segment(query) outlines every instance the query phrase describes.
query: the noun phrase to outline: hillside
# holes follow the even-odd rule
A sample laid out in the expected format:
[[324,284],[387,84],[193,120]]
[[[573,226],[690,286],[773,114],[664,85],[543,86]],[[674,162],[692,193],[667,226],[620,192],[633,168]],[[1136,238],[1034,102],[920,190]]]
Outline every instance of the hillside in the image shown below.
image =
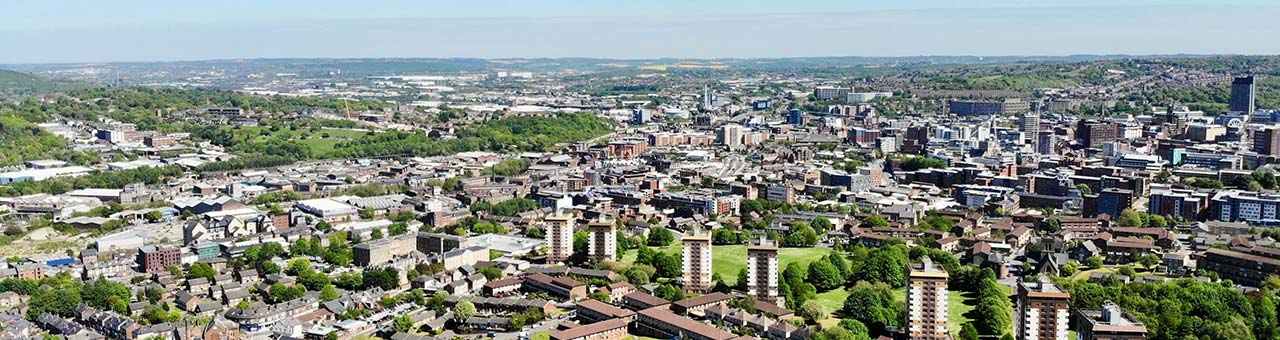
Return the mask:
[[7,70],[0,69],[0,95],[27,95],[39,93],[83,87],[78,83],[62,80],[53,80],[29,74]]

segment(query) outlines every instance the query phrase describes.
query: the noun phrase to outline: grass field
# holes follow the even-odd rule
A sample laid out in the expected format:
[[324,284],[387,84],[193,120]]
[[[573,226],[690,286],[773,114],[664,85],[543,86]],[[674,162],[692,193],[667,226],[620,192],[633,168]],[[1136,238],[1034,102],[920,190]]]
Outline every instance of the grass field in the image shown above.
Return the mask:
[[[736,284],[738,272],[746,267],[746,245],[718,245],[713,247],[713,273],[719,274],[724,282],[729,285]],[[785,269],[788,264],[795,263],[807,264],[833,252],[830,248],[779,248],[780,270]],[[667,254],[680,255],[682,251],[682,245],[673,245],[664,247],[657,247],[653,249]],[[625,263],[635,263],[638,250],[626,250],[619,259]]]
[[958,338],[959,334],[963,325],[968,322],[972,322],[974,320],[966,315],[975,308],[975,300],[967,298],[962,292],[948,290],[948,331],[954,337]]
[[314,154],[319,155],[326,154],[334,150],[335,146],[341,142],[356,139],[368,133],[364,131],[341,129],[320,129],[316,131],[312,131],[309,129],[299,129],[295,130],[281,129],[276,131],[272,131],[268,128],[264,127],[242,127],[239,129],[251,129],[256,130],[256,141],[265,141],[271,138],[275,137],[298,142],[309,147]]

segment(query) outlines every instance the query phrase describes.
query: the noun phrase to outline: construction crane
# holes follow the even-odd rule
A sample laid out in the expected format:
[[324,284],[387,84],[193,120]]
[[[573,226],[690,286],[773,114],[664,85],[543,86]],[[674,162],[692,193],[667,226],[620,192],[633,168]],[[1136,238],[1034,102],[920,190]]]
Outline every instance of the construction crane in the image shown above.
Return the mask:
[[343,99],[343,101],[345,109],[345,118],[349,120],[352,118],[351,115],[351,109],[349,104],[349,100]]

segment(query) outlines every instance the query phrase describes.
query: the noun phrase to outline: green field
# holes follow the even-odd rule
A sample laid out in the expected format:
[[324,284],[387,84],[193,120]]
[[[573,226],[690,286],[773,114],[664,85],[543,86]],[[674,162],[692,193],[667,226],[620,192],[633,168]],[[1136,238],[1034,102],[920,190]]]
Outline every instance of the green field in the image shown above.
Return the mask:
[[[747,256],[746,245],[721,245],[713,247],[713,272],[720,275],[723,281],[730,286],[736,284],[738,272],[747,267],[746,260]],[[814,248],[779,248],[779,272],[792,263],[807,264],[833,252],[830,248],[812,247]]]
[[948,330],[951,335],[958,338],[960,332],[963,325],[974,320],[966,315],[975,308],[974,301],[964,296],[963,292],[948,290]]
[[[281,137],[287,137],[292,140],[295,140],[309,147],[314,154],[326,154],[332,151],[336,145],[341,142],[355,139],[367,133],[363,131],[359,131],[336,129],[322,129],[317,132],[305,131],[301,130],[293,131],[282,130],[277,132],[276,135],[282,135]],[[308,133],[307,139],[301,139],[302,133]],[[323,137],[326,132],[330,136],[327,138]],[[283,135],[279,132],[290,132]],[[266,137],[259,137],[264,139]]]
[[308,128],[300,128],[295,130],[285,129],[280,129],[273,131],[268,127],[237,127],[238,133],[248,136],[253,136],[251,140],[254,143],[266,143],[273,138],[278,138],[299,143],[309,148],[313,155],[324,155],[333,151],[338,143],[357,139],[369,132],[364,131],[330,128],[323,128],[313,131]]
[[[738,272],[746,267],[746,245],[718,245],[713,247],[713,273],[720,275],[725,284],[732,285],[736,284]],[[788,264],[795,263],[807,264],[833,252],[830,248],[779,248],[779,255],[780,263],[779,270],[785,269]],[[682,250],[681,244],[663,247],[656,247],[654,250],[679,256]],[[622,255],[619,261],[630,264],[635,262],[638,250],[627,250]]]

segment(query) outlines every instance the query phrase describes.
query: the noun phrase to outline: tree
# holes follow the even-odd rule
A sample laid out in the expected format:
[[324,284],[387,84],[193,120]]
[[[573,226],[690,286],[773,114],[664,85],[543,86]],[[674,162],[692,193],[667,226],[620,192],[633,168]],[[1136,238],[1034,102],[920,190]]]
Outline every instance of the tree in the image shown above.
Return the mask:
[[1093,192],[1091,188],[1087,185],[1083,183],[1076,185],[1077,190],[1079,190],[1082,195],[1091,195]]
[[199,263],[192,264],[188,271],[187,277],[188,279],[199,278],[205,278],[211,282],[213,281],[215,276],[216,276],[216,272],[209,263],[197,262]]
[[827,261],[815,261],[809,265],[808,270],[807,281],[814,285],[817,291],[824,292],[843,286],[845,282],[844,277],[837,268]]
[[658,252],[653,255],[653,259],[651,264],[656,270],[657,277],[674,278],[681,276],[683,274],[682,259],[675,255]]
[[944,168],[948,166],[947,161],[938,159],[931,158],[924,156],[914,156],[909,158],[903,159],[902,164],[902,169],[905,171],[914,171],[927,168]]
[[269,286],[269,293],[268,295],[272,303],[278,303],[286,301],[290,301],[302,297],[306,290],[299,286],[288,286],[278,282]]
[[545,232],[542,228],[535,226],[530,226],[525,229],[525,236],[531,238],[540,239],[545,238]]
[[1139,227],[1144,225],[1143,221],[1140,214],[1136,211],[1132,209],[1124,209],[1120,214],[1117,221],[1121,226],[1128,227]]
[[674,234],[668,229],[660,227],[656,227],[651,229],[648,236],[647,245],[652,246],[661,247],[666,246],[674,242]]
[[1070,261],[1060,267],[1060,273],[1064,276],[1070,276],[1077,272],[1079,268],[1080,264],[1075,261]]
[[626,281],[638,286],[648,284],[650,283],[650,275],[646,272],[637,268],[634,267],[624,270],[622,274],[626,277]]
[[339,294],[336,289],[334,285],[330,284],[324,286],[319,292],[319,297],[323,302],[332,301],[338,298]]
[[979,340],[979,335],[977,330],[974,326],[972,322],[967,322],[963,324],[963,325],[959,335],[960,340]]
[[1167,220],[1163,216],[1157,215],[1149,215],[1148,226],[1155,228],[1165,228],[1167,225]]
[[810,226],[818,230],[823,231],[827,231],[831,230],[834,226],[827,217],[819,216],[814,218],[810,222]]
[[974,310],[979,317],[975,317],[975,326],[981,334],[994,336],[1004,334],[1011,324],[1012,311],[1011,304],[1008,297],[1000,287],[999,283],[992,277],[987,277],[981,282],[978,293],[978,302]]
[[747,290],[748,273],[749,275],[747,268],[741,268],[737,275],[735,283],[735,288],[741,290]]
[[780,241],[780,245],[786,247],[812,247],[816,245],[818,240],[817,232],[812,227],[805,223],[796,223],[791,226],[790,232]]
[[132,293],[130,289],[121,283],[105,280],[95,280],[87,283],[80,290],[79,294],[84,302],[95,307],[113,310],[119,313],[126,313],[128,309],[127,306],[132,297]]
[[298,276],[297,282],[301,285],[312,291],[318,291],[325,287],[330,285],[331,281],[327,275],[320,273],[308,268],[299,275]]
[[403,222],[395,222],[388,227],[388,231],[392,236],[396,236],[404,234],[408,232],[408,225]]
[[1148,253],[1142,255],[1138,257],[1138,262],[1149,270],[1154,268],[1162,261],[1158,255]]
[[1102,268],[1103,264],[1103,258],[1100,256],[1094,256],[1087,258],[1086,262],[1088,267],[1091,269],[1097,269]]
[[665,299],[669,301],[677,301],[682,300],[685,298],[683,290],[679,288],[669,284],[663,284],[654,290],[655,295],[661,298]]
[[892,246],[883,246],[870,251],[862,266],[858,276],[864,280],[875,283],[885,283],[893,286],[897,286],[905,284],[906,276],[905,270],[909,261],[907,251],[905,245],[896,245]]
[[389,291],[394,289],[399,286],[399,281],[398,270],[394,266],[381,269],[368,269],[364,271],[362,275],[363,283],[363,287],[367,289],[375,287],[379,287],[385,291]]
[[487,280],[495,280],[504,276],[502,270],[496,267],[482,267],[477,269],[477,272],[485,276]]
[[397,332],[409,332],[412,328],[414,322],[412,318],[407,314],[403,314],[394,318],[393,323],[393,329]]
[[312,270],[312,266],[310,260],[305,258],[294,258],[289,261],[287,268],[287,272],[294,275],[299,275],[304,272]]
[[862,220],[862,224],[867,227],[873,227],[871,228],[880,227],[888,227],[892,225],[888,220],[881,216],[877,215],[872,215]]
[[476,307],[471,301],[467,300],[459,300],[459,302],[455,305],[454,310],[456,320],[464,320],[470,317],[475,315],[476,311]]
[[895,326],[899,325],[898,311],[903,309],[896,304],[891,286],[883,283],[872,283],[860,281],[853,288],[843,304],[842,311],[850,318],[866,324],[869,329],[878,331],[882,330],[887,326]]
[[829,313],[821,302],[816,300],[809,300],[802,304],[796,312],[797,315],[805,319],[806,321],[815,323],[819,320],[826,319]]

